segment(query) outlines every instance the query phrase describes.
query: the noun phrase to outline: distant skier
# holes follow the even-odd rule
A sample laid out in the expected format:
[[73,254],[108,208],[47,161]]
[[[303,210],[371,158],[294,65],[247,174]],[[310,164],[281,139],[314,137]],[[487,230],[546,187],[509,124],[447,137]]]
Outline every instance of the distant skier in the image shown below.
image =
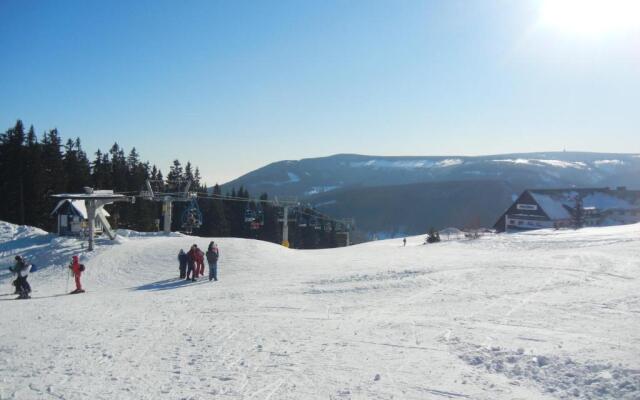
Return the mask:
[[406,246],[407,240],[406,238],[403,238],[403,247]]
[[85,293],[86,292],[82,289],[81,282],[81,275],[85,268],[83,264],[80,264],[78,256],[72,256],[72,262],[69,267],[73,273],[75,279],[76,289],[69,294]]
[[27,280],[31,267],[31,265],[27,264],[24,259],[20,256],[15,256],[16,265],[9,270],[17,274],[17,278],[15,283],[17,291],[19,295],[17,299],[26,299],[30,298],[31,288]]
[[183,279],[186,277],[186,273],[188,258],[187,254],[185,253],[183,249],[180,249],[180,251],[178,255],[179,266],[179,270],[180,278]]
[[193,244],[187,254],[187,268],[186,279],[189,280],[195,281],[197,277],[196,265],[197,255],[197,245]]
[[208,247],[206,254],[207,260],[209,267],[209,281],[213,280],[217,281],[217,263],[219,256],[219,251],[217,246],[212,240]]
[[204,264],[204,259],[205,255],[203,251],[198,248],[196,244],[195,246],[196,250],[196,270],[197,272],[196,277],[201,276],[199,277],[204,276],[205,269]]

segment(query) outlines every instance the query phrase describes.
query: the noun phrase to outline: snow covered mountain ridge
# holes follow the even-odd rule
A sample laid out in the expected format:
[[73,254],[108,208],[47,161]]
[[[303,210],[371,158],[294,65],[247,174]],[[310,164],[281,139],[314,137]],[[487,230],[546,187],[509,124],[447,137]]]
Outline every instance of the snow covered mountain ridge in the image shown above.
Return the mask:
[[307,196],[336,189],[357,186],[379,186],[442,181],[463,181],[483,179],[499,179],[511,182],[526,181],[535,187],[542,185],[582,185],[637,184],[630,180],[630,175],[640,173],[640,154],[626,154],[565,152],[547,152],[477,156],[390,157],[342,154],[325,157],[273,163],[225,184],[227,188],[243,186],[253,193],[265,192],[275,195]]
[[[248,239],[214,238],[220,249],[219,283],[178,281],[177,251],[196,243],[203,248],[211,239],[186,236],[141,235],[129,231],[116,242],[99,241],[96,252],[86,253],[78,240],[56,237],[36,229],[0,222],[0,265],[5,266],[19,253],[39,266],[29,279],[34,290],[32,300],[12,300],[9,273],[0,272],[1,301],[0,399],[62,398],[175,399],[233,398],[298,399],[354,398],[593,399],[637,399],[640,395],[640,297],[637,292],[640,270],[636,252],[640,242],[640,225],[584,229],[577,231],[540,231],[422,245],[423,237],[409,238],[406,248],[399,240],[378,241],[345,248],[302,251]],[[67,261],[76,253],[88,268],[83,278],[86,294],[67,296]]]
[[449,226],[465,227],[492,226],[501,214],[523,190],[536,188],[611,187],[623,186],[640,189],[640,155],[634,154],[563,152],[546,152],[479,156],[390,157],[344,154],[318,158],[276,162],[254,171],[224,185],[223,190],[244,186],[253,196],[265,192],[272,196],[294,196],[317,207],[324,213],[340,218],[355,218],[358,229],[365,233],[382,232],[386,235],[425,233],[430,227],[441,228]]

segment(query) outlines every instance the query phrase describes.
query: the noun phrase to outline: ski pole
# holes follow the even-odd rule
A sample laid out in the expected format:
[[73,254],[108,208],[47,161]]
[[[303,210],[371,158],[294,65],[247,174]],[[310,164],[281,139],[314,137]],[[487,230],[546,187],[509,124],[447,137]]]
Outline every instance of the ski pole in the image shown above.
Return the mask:
[[66,294],[68,291],[68,287],[70,275],[70,270],[68,270],[67,277],[65,292]]

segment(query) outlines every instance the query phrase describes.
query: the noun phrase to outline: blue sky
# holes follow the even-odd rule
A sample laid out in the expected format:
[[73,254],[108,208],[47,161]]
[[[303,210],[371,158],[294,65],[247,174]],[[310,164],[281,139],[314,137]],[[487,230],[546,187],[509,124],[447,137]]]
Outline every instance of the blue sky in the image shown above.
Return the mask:
[[80,136],[88,153],[107,148],[115,141],[128,150],[134,145],[144,157],[166,170],[173,157],[199,166],[208,183],[224,182],[273,161],[347,153],[386,155],[468,155],[557,150],[640,152],[640,30],[631,29],[586,35],[541,24],[541,1],[257,1],[0,1],[0,49],[4,57],[0,67],[0,129],[7,129],[19,118],[35,126],[39,134],[56,126],[65,138]]

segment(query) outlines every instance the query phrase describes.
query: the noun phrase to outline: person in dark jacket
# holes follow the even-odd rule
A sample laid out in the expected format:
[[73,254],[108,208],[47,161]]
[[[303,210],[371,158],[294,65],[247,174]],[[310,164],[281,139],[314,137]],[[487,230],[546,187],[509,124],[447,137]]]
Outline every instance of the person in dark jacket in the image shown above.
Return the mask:
[[179,266],[179,270],[180,278],[183,279],[186,277],[186,272],[188,260],[188,256],[187,255],[182,248],[180,251],[178,255]]
[[26,299],[30,298],[31,288],[27,280],[27,278],[31,268],[31,264],[29,266],[21,256],[15,256],[16,265],[10,270],[17,274],[17,279],[15,285],[19,295],[17,299]]
[[195,281],[197,277],[196,265],[197,257],[197,247],[194,243],[187,254],[187,268],[186,279],[189,280]]
[[207,261],[209,266],[209,281],[213,280],[217,281],[217,264],[219,256],[219,251],[217,246],[212,240],[208,247],[206,254]]

